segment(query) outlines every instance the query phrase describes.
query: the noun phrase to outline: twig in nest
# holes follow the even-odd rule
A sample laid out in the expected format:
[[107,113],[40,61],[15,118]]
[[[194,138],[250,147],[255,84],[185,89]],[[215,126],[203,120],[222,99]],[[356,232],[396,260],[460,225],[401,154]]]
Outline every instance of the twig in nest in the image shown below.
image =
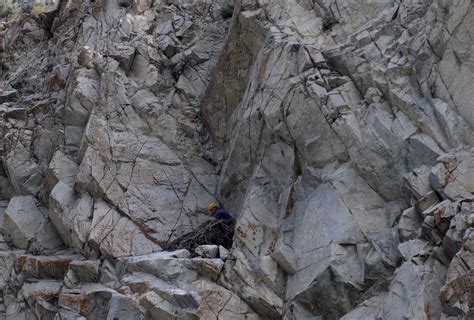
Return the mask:
[[230,249],[232,245],[234,233],[234,228],[235,224],[234,221],[224,220],[211,220],[201,225],[194,231],[188,233],[176,240],[170,243],[165,249],[170,250],[186,249],[192,252],[200,245],[209,244],[220,245],[228,249]]

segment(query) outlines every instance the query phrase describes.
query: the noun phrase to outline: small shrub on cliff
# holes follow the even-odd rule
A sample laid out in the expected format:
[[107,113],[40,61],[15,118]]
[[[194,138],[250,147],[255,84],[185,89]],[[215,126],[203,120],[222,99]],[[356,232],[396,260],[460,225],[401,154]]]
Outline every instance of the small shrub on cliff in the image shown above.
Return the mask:
[[31,12],[32,13],[38,15],[38,14],[42,14],[47,12],[47,8],[45,6],[41,5],[38,5],[34,7],[33,8]]
[[332,14],[328,14],[323,17],[323,30],[325,31],[331,29],[331,27],[338,23],[338,20]]
[[4,19],[9,17],[15,14],[15,8],[12,2],[12,0],[0,0],[0,19]]

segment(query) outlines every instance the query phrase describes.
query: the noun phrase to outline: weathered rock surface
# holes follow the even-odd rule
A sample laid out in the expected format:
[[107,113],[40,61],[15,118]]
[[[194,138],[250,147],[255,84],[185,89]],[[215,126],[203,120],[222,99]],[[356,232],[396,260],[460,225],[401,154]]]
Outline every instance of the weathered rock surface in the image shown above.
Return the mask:
[[3,220],[3,229],[8,242],[15,247],[39,252],[57,249],[61,247],[63,243],[56,230],[48,217],[46,208],[38,207],[35,200],[32,196],[19,196],[11,199],[8,206],[5,211],[5,216]]
[[[1,37],[0,131],[0,318],[17,319],[466,319],[474,317],[474,130],[473,5],[472,1],[437,0],[428,1],[242,0],[110,0],[88,1],[58,0],[58,8],[41,14],[24,13],[5,24]],[[230,249],[209,242],[192,252],[183,249],[170,252],[162,250],[208,223],[207,203],[218,201],[235,219],[235,235]]]

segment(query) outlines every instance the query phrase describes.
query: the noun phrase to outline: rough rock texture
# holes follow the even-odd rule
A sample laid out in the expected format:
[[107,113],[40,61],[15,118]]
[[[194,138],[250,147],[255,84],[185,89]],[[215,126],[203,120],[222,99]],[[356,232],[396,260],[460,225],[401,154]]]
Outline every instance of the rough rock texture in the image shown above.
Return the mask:
[[[473,53],[474,7],[470,0],[365,1],[309,0],[133,0],[61,0],[57,9],[41,14],[21,14],[1,31],[0,126],[0,319],[466,319],[474,318],[474,82]],[[206,213],[209,201],[219,202],[235,219],[235,235],[230,250],[210,242],[192,252],[182,249],[171,252],[162,250],[197,231],[211,219]]]

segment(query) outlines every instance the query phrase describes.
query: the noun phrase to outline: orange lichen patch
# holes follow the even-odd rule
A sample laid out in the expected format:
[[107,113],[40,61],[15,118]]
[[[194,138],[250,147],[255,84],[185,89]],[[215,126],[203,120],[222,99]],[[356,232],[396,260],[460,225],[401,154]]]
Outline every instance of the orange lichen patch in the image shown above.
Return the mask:
[[143,294],[149,291],[150,291],[151,287],[150,283],[147,281],[137,281],[135,282],[127,283],[127,285],[130,289],[132,292],[136,293]]
[[59,71],[60,70],[56,70],[53,75],[48,82],[48,89],[52,91],[59,91],[65,88],[67,84],[66,80],[61,74]]
[[90,303],[91,299],[87,295],[83,294],[61,294],[59,298],[59,303],[58,301],[59,306],[60,306],[78,313],[85,316],[91,313],[94,309],[94,305]]
[[17,270],[25,271],[27,272],[31,270],[36,270],[37,260],[35,256],[23,255],[19,255],[21,256],[17,256],[16,265]]
[[424,311],[427,318],[427,320],[431,320],[432,318],[430,310],[430,304],[425,304],[424,307]]
[[200,299],[202,308],[201,306],[198,311],[194,313],[199,319],[203,319],[212,318],[212,314],[215,316],[214,312],[216,311],[223,310],[232,297],[228,292],[222,291],[204,290],[199,292]]
[[58,286],[58,287],[53,289],[49,289],[41,288],[41,290],[34,291],[32,292],[26,297],[28,301],[41,301],[39,300],[49,301],[57,299],[59,297],[60,287]]
[[25,263],[27,259],[27,256],[23,255],[19,255],[21,256],[17,256],[16,265],[21,268]]
[[441,207],[437,209],[436,209],[433,215],[434,219],[438,222],[440,221],[443,216],[443,215],[445,211],[445,207]]
[[[141,218],[138,218],[134,219],[134,221],[140,228],[145,234],[151,234],[156,233],[159,231],[149,225],[149,221],[146,220]],[[161,245],[160,243],[159,245]]]
[[214,291],[210,290],[203,290],[199,292],[200,300],[200,306],[198,310],[194,312],[194,316],[195,315],[200,319],[205,319],[211,317],[213,314],[213,310],[220,310],[222,307],[220,303],[216,303],[217,298],[216,295],[221,295],[221,293],[219,292]]
[[238,228],[237,226],[236,233],[237,237],[241,239],[245,239],[247,238],[247,234],[246,233],[240,225]]
[[73,259],[69,257],[48,257],[36,256],[22,255],[17,257],[16,264],[16,268],[17,272],[21,272],[26,278],[51,279],[55,279],[59,280],[63,279],[68,270],[69,264]]
[[192,269],[196,270],[198,273],[204,277],[211,279],[213,281],[217,281],[219,275],[224,265],[222,261],[220,263],[216,263],[210,259],[196,258],[191,260],[191,263]]
[[44,274],[47,276],[55,277],[53,276],[57,275],[60,279],[64,278],[64,277],[67,272],[69,265],[69,263],[73,260],[67,259],[63,259],[65,260],[47,261],[38,261],[38,270],[40,274]]
[[443,161],[443,164],[446,170],[445,179],[444,183],[446,185],[450,183],[455,181],[457,177],[457,173],[456,171],[459,164],[457,160],[455,159],[451,159]]
[[441,302],[449,304],[459,301],[462,303],[472,303],[474,300],[474,270],[469,270],[469,272],[459,276],[450,282],[445,285],[441,290],[440,294],[440,298]]

